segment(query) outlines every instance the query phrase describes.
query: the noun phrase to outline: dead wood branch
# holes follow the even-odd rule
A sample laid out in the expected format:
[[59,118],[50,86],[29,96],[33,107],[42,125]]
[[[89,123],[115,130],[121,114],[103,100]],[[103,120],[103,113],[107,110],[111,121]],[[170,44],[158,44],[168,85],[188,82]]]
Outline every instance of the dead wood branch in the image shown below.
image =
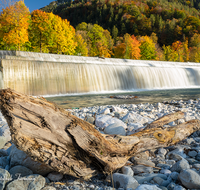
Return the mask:
[[[34,159],[34,160],[45,164],[56,171],[77,177],[90,178],[98,172],[103,170],[104,172],[109,173],[123,166],[130,157],[139,152],[149,149],[171,145],[182,140],[195,131],[200,129],[200,120],[193,120],[177,126],[176,127],[166,128],[157,127],[152,129],[146,129],[130,136],[117,136],[103,135],[96,130],[94,126],[74,116],[62,109],[44,99],[35,98],[21,94],[9,89],[0,90],[0,108],[9,125],[12,136],[12,140],[18,148],[25,152]],[[169,121],[171,121],[171,117],[177,120],[176,116],[171,115]]]
[[177,112],[166,115],[160,118],[153,122],[148,125],[147,126],[145,129],[148,129],[162,127],[164,125],[176,120],[184,118],[184,113],[180,111],[177,111]]

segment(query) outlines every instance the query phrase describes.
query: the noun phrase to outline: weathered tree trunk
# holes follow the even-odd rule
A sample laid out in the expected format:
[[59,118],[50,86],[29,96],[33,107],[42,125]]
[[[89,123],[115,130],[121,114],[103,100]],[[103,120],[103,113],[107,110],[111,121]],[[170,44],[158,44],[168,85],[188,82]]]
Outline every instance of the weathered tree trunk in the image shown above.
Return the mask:
[[[11,131],[13,143],[20,149],[25,152],[35,160],[45,164],[50,167],[59,172],[77,177],[89,178],[96,174],[99,171],[103,171],[109,173],[123,166],[130,157],[139,152],[149,149],[171,145],[183,139],[195,131],[200,129],[200,120],[193,120],[177,126],[176,127],[166,128],[157,127],[152,129],[146,129],[130,136],[117,136],[103,135],[96,130],[95,130],[94,126],[72,115],[68,112],[45,100],[46,99],[35,98],[21,94],[9,89],[0,91],[0,108],[9,125]],[[176,121],[178,117],[174,117]]]

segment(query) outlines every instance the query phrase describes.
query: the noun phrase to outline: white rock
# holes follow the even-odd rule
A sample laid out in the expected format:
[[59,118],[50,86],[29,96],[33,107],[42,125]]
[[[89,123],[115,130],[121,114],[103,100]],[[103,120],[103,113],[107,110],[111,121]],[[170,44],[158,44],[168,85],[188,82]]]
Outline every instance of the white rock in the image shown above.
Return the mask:
[[108,108],[106,108],[102,110],[98,113],[103,114],[109,114],[110,113],[110,109]]
[[135,109],[137,108],[137,105],[133,104],[132,105],[131,103],[130,108]]
[[193,104],[193,101],[195,101],[191,99],[186,102],[189,104]]
[[192,120],[196,118],[193,116],[186,116],[185,119],[186,122]]
[[167,175],[170,175],[171,173],[171,171],[167,169],[163,169],[159,171],[161,172],[160,173]]
[[82,108],[81,111],[84,112],[88,112],[90,110],[87,108]]
[[179,185],[176,185],[173,190],[187,190],[185,188]]
[[159,148],[158,150],[158,154],[161,154],[166,155],[167,151],[167,150],[163,148]]
[[143,129],[145,127],[140,123],[131,123],[128,125],[128,129],[130,132],[134,132],[139,129]]
[[185,119],[179,119],[178,122],[178,124],[181,124],[185,122]]
[[149,120],[147,118],[143,117],[140,115],[134,112],[130,112],[126,114],[122,119],[123,122],[128,123],[139,123],[143,124],[148,122]]
[[112,106],[111,108],[113,113],[114,112],[118,112],[119,114],[123,114],[128,112],[128,110],[127,109],[123,109],[119,107],[115,106]]
[[173,121],[167,124],[172,127],[172,126],[176,126],[176,123]]
[[95,125],[101,129],[103,129],[109,125],[115,123],[116,123],[121,126],[125,128],[126,130],[127,126],[123,121],[119,120],[121,119],[113,118],[112,116],[104,115],[98,115],[96,116]]
[[11,140],[11,135],[9,127],[7,124],[7,123],[3,125],[0,127],[0,136],[2,136],[6,137],[6,140],[9,141]]
[[163,104],[159,102],[154,106],[157,108],[162,108],[163,106]]
[[156,116],[157,114],[158,118],[160,118],[164,116],[164,113],[157,113]]
[[139,186],[134,190],[163,190],[159,188],[155,185],[149,185],[143,184]]

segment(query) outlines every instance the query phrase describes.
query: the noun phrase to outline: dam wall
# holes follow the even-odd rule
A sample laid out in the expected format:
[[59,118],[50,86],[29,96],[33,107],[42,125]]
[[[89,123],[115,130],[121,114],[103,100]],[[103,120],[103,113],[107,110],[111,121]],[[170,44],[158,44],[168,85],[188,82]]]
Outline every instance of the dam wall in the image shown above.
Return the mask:
[[30,95],[53,95],[79,93],[99,93],[113,91],[127,91],[159,89],[182,88],[196,88],[200,87],[200,63],[171,62],[159,61],[137,60],[120,59],[96,57],[88,57],[39,53],[16,51],[0,51],[1,70],[0,75],[0,88],[11,88],[17,91]]

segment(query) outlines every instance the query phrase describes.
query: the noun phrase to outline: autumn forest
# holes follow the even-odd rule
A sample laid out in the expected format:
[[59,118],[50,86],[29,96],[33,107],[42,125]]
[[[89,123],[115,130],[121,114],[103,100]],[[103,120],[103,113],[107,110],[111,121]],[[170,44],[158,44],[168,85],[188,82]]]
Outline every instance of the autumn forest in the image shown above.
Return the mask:
[[34,10],[31,14],[23,1],[18,1],[2,10],[0,14],[0,50],[17,50],[71,55],[94,56],[132,59],[151,60],[196,62],[200,62],[200,3],[196,0],[135,0],[79,0],[72,1],[58,0],[39,10]]

